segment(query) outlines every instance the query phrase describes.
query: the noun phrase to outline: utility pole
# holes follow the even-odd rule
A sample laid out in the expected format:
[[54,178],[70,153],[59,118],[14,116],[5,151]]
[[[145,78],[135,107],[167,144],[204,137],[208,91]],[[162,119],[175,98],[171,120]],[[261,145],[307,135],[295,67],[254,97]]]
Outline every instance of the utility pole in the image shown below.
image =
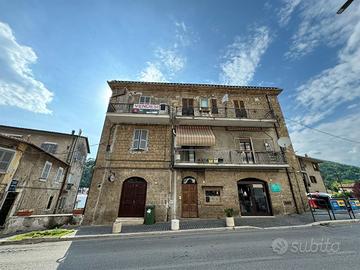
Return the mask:
[[336,176],[338,181],[340,184],[340,186],[342,190],[343,193],[344,191],[344,189],[342,185],[342,180],[340,180],[339,175],[337,171],[335,171]]

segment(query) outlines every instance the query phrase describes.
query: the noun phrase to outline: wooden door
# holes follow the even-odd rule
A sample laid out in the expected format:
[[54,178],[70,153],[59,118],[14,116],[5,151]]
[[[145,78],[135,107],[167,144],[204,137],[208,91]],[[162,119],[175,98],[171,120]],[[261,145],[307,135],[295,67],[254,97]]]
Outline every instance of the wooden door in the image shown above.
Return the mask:
[[146,181],[140,178],[130,178],[123,183],[119,213],[119,217],[144,217],[145,206],[147,185]]
[[194,100],[192,99],[183,98],[182,101],[182,115],[189,116],[193,116],[194,114]]
[[241,101],[235,100],[234,101],[235,114],[237,118],[247,118],[247,112],[245,108],[244,102],[240,100]]
[[198,206],[197,189],[197,185],[195,184],[182,184],[182,217],[185,218],[197,218],[198,216]]
[[1,209],[0,210],[0,226],[2,226],[4,225],[9,212],[11,209],[16,198],[17,194],[18,193],[13,192],[9,192],[5,200]]

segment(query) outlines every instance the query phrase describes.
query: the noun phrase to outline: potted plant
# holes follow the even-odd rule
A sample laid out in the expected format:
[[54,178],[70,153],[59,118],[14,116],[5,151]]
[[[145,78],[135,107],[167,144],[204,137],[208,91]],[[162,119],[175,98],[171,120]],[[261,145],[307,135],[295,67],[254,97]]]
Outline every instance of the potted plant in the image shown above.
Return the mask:
[[234,209],[232,208],[228,208],[224,209],[224,210],[226,217],[226,227],[233,227],[235,226],[234,217]]

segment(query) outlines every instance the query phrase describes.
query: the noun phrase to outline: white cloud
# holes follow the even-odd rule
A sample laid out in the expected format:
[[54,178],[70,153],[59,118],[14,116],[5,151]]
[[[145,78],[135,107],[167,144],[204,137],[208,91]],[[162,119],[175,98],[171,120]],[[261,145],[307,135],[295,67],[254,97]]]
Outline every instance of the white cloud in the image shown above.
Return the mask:
[[141,81],[154,82],[166,82],[166,79],[164,75],[161,71],[156,65],[156,64],[149,62],[147,62],[147,67],[142,71],[140,75],[140,79]]
[[0,22],[0,105],[7,105],[14,106],[37,113],[51,113],[47,106],[51,102],[53,95],[44,85],[43,83],[35,79],[30,66],[36,62],[37,56],[31,47],[25,46],[18,43],[11,29],[7,24]]
[[176,50],[159,48],[156,53],[157,57],[168,71],[168,72],[172,74],[172,75],[182,70],[185,66],[186,62],[186,58],[177,52]]
[[[360,151],[360,144],[341,140],[311,129],[303,129],[301,130],[296,130],[290,133],[293,144],[298,154],[304,154],[306,153],[310,155],[321,159],[350,164],[360,166],[360,161],[359,157]],[[348,115],[340,119],[322,124],[316,127],[318,129],[339,136],[347,138],[354,141],[359,141],[360,127],[360,112],[354,114]],[[291,127],[292,122],[288,123]]]
[[[326,69],[317,75],[311,78],[305,83],[297,88],[297,94],[296,99],[299,105],[307,109],[307,114],[301,118],[308,124],[316,123],[332,113],[342,105],[358,99],[360,95],[360,23],[360,20],[351,26],[351,33],[342,33],[348,38],[338,54],[338,63],[330,68]],[[356,6],[354,4],[352,11],[354,17],[359,16],[360,12],[360,5]],[[327,21],[326,17],[323,21]]]
[[301,9],[299,15],[301,22],[296,32],[292,38],[292,44],[289,51],[286,56],[290,58],[298,58],[311,52],[319,45],[333,46],[341,44],[346,41],[353,31],[354,27],[360,20],[360,14],[359,9],[360,5],[360,1],[354,1],[348,9],[342,15],[337,15],[336,12],[344,2],[343,0],[334,0],[330,1],[326,0],[318,0],[316,1],[302,1],[300,5]]
[[267,49],[271,41],[268,27],[260,27],[255,29],[253,35],[245,39],[244,38],[236,37],[234,43],[227,47],[227,51],[224,56],[225,62],[220,65],[221,69],[220,79],[226,84],[241,85],[246,85],[251,82],[255,73],[256,69],[260,63],[261,57]]
[[282,6],[280,9],[278,13],[279,21],[280,26],[284,26],[287,25],[290,20],[291,16],[291,15],[297,6],[300,4],[301,0],[283,0],[281,4]]
[[145,81],[158,81],[162,82],[167,81],[176,75],[176,74],[184,69],[186,64],[187,59],[182,52],[182,50],[191,44],[188,32],[188,28],[184,22],[174,22],[175,29],[175,33],[174,40],[171,46],[165,48],[161,47],[155,49],[154,54],[154,58],[152,62],[147,62],[147,66],[140,74],[140,80]]

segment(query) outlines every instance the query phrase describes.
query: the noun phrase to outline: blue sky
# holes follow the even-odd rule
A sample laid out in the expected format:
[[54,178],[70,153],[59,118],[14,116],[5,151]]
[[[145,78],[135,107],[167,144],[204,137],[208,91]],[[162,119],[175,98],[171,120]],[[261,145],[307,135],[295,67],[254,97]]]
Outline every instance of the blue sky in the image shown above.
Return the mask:
[[[318,1],[301,0],[253,1],[144,1],[40,1],[0,0],[0,124],[68,132],[81,128],[92,144],[98,143],[105,115],[109,91],[106,80],[137,80],[271,86],[276,86],[284,89],[280,99],[294,145],[299,154],[307,153],[315,157],[356,165],[360,165],[360,8],[360,4],[357,0],[341,15],[336,15],[337,10],[346,0]],[[344,137],[349,141],[329,136],[314,129]],[[91,150],[94,157],[97,148],[95,144]]]

